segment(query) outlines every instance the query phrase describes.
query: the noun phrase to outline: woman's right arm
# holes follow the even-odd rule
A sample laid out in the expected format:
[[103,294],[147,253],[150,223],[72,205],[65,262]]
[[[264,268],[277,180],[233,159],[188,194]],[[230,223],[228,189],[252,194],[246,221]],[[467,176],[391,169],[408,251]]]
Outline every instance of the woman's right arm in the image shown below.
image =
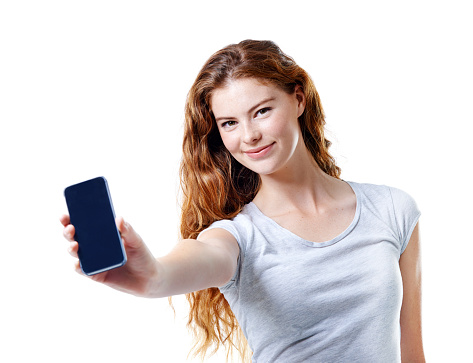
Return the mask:
[[197,291],[211,287],[216,287],[225,285],[233,276],[236,270],[239,253],[239,247],[235,238],[228,231],[221,229],[212,229],[207,231],[199,237],[199,240],[191,239],[182,240],[176,246],[168,255],[157,259],[161,267],[161,276],[163,277],[156,296],[168,296]]
[[[89,277],[93,280],[99,282],[118,290],[142,297],[164,297],[196,291],[211,287],[222,286],[231,279],[236,269],[239,249],[236,239],[227,231],[220,229],[213,229],[205,232],[198,240],[188,239],[180,241],[170,253],[160,258],[155,259],[141,238],[120,216],[116,221],[119,230],[122,237],[127,255],[127,262],[124,266],[98,274]],[[64,228],[64,236],[70,242],[69,251],[72,256],[77,258],[78,244],[74,239],[75,230],[71,224],[68,216],[64,215],[60,218]],[[77,272],[82,273],[78,259],[74,265]]]

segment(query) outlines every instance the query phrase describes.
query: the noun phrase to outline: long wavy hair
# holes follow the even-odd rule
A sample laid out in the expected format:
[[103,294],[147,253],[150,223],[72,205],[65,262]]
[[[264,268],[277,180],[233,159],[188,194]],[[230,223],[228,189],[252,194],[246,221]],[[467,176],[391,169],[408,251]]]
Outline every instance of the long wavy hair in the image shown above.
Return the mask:
[[[227,46],[211,56],[200,71],[188,94],[185,109],[185,120],[183,144],[183,156],[180,168],[180,176],[182,192],[182,206],[180,230],[181,238],[196,238],[200,232],[218,220],[233,218],[240,212],[244,205],[252,201],[260,187],[260,176],[237,162],[226,149],[221,139],[210,105],[210,99],[214,90],[225,86],[229,81],[244,78],[254,78],[267,83],[273,84],[289,94],[293,93],[297,85],[301,86],[306,98],[306,107],[299,120],[305,145],[318,165],[326,174],[339,178],[340,170],[328,150],[331,143],[324,137],[325,116],[317,91],[309,75],[290,57],[283,53],[275,43],[268,41],[245,40],[239,43]],[[235,349],[239,352],[243,361],[247,361],[251,353],[237,321],[228,303],[217,287],[190,293],[185,296],[190,304],[188,326],[193,331],[196,341],[192,350],[195,356],[205,357],[210,347],[213,355],[222,344],[226,349],[228,358]]]

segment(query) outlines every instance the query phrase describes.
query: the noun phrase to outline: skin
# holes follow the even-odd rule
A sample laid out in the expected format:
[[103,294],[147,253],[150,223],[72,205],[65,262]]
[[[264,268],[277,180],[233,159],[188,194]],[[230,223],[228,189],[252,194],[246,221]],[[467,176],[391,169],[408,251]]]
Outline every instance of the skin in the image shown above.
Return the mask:
[[400,317],[401,335],[401,348],[402,362],[425,362],[425,358],[423,350],[421,315],[421,261],[420,238],[419,225],[417,224],[412,234],[408,245],[400,259],[400,268],[402,276],[403,286],[403,299]]
[[[261,83],[254,79],[241,79],[230,83],[224,88],[215,90],[211,99],[211,105],[224,145],[239,162],[260,175],[262,183],[260,190],[253,201],[262,212],[285,228],[310,241],[321,242],[331,239],[345,230],[354,218],[356,206],[356,197],[350,186],[345,182],[329,176],[320,169],[305,146],[297,118],[303,113],[305,106],[305,95],[298,86],[293,94],[289,94],[272,85]],[[257,149],[271,144],[271,149],[261,157],[256,159],[246,151]]]
[[235,257],[240,252],[235,238],[228,238],[229,233],[212,233],[203,241],[189,239],[180,241],[168,255],[155,259],[137,232],[119,216],[116,220],[127,254],[127,263],[122,267],[87,277],[81,270],[78,258],[78,244],[74,239],[74,226],[70,224],[69,216],[63,215],[60,220],[64,227],[63,234],[69,242],[68,252],[75,258],[74,265],[76,272],[91,279],[123,292],[142,297],[155,298],[177,295],[199,290],[215,286],[220,286],[229,281],[237,264]]
[[[285,228],[302,237],[315,243],[328,240],[342,233],[353,220],[356,207],[356,198],[350,186],[345,182],[327,175],[316,164],[304,144],[297,118],[303,113],[305,106],[305,95],[299,87],[291,95],[270,84],[262,83],[254,79],[232,80],[222,88],[213,91],[211,105],[223,143],[236,160],[261,176],[262,185],[253,201],[262,212]],[[128,259],[127,265],[88,278],[125,292],[144,297],[165,297],[223,285],[231,279],[236,269],[239,252],[238,243],[230,233],[222,229],[212,229],[200,235],[199,240],[188,239],[179,242],[168,255],[158,258],[153,257],[141,238],[120,216],[116,222],[123,239]],[[404,296],[400,318],[402,362],[425,362],[421,333],[421,293],[420,242],[418,226],[416,226],[408,246],[400,259],[400,268],[403,282]],[[76,258],[75,269],[82,274],[77,258],[78,244],[74,240],[74,228],[70,223],[69,217],[65,215],[60,218],[64,228],[64,236],[69,242],[69,253]]]

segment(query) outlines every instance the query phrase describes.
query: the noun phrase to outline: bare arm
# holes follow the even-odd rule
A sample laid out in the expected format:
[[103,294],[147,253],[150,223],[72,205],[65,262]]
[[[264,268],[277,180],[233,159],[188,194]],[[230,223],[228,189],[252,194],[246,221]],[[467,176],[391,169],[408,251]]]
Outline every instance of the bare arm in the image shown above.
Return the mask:
[[238,244],[235,238],[227,231],[220,229],[213,229],[208,231],[197,240],[188,239],[182,241],[167,255],[157,259],[161,267],[161,274],[162,278],[155,295],[158,297],[175,295],[205,289],[205,288],[222,286],[232,278],[236,269],[239,252]]
[[[130,225],[124,222],[123,218],[117,218],[117,225],[123,240],[127,255],[127,263],[122,267],[91,276],[92,280],[99,282],[118,290],[142,297],[163,297],[196,291],[207,288],[221,286],[230,280],[235,271],[239,252],[238,244],[235,238],[227,231],[220,229],[210,230],[203,234],[201,240],[182,240],[168,255],[155,259],[141,238]],[[77,272],[82,273],[77,258],[78,244],[74,239],[75,230],[68,217],[65,215],[60,218],[64,228],[64,236],[70,242],[69,249],[70,254],[76,258],[75,267]]]
[[421,316],[421,267],[419,226],[417,224],[413,232],[407,247],[401,256],[400,261],[400,266],[403,284],[403,299],[400,318],[401,334],[401,355],[403,363],[425,362],[422,339]]

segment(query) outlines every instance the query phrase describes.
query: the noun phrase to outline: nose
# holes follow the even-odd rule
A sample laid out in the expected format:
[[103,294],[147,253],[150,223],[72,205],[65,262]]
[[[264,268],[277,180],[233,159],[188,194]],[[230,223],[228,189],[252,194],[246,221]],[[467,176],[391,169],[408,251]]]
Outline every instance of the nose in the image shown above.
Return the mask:
[[247,144],[254,144],[260,140],[262,135],[257,125],[250,121],[251,122],[246,122],[244,123],[243,132],[243,142]]

